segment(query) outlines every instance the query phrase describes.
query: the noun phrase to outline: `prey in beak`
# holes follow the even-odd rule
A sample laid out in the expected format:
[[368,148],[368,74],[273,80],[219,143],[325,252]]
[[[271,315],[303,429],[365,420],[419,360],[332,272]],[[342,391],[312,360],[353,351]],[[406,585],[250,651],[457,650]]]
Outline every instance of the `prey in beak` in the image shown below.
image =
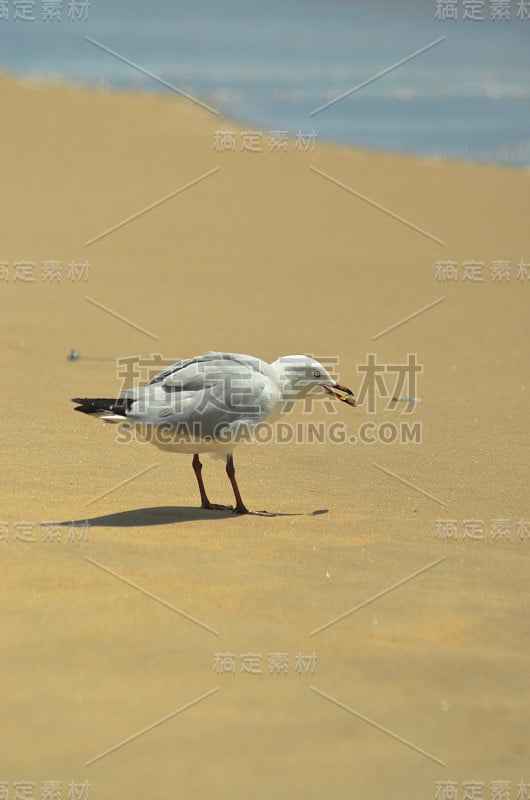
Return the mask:
[[332,384],[333,385],[323,383],[321,385],[326,391],[329,394],[333,397],[352,406],[356,406],[356,401],[354,393],[348,388],[336,383]]

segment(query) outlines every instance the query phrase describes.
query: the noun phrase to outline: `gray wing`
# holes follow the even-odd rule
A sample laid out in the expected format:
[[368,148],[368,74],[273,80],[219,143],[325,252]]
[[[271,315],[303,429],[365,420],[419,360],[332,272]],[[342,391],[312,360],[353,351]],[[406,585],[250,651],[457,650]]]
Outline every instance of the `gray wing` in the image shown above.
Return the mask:
[[240,354],[232,354],[211,352],[198,357],[177,362],[157,375],[145,387],[125,391],[121,395],[134,400],[126,416],[136,422],[180,428],[194,438],[214,437],[227,428],[243,423],[254,425],[267,418],[275,400],[269,365],[257,358]]
[[209,372],[209,377],[213,378],[215,372],[224,369],[231,369],[236,363],[250,370],[263,371],[264,367],[267,371],[268,365],[260,359],[244,354],[239,354],[210,351],[202,355],[178,361],[159,373],[147,385],[162,383],[167,386],[172,386],[184,388],[193,388],[189,385],[196,382],[196,375],[202,376]]

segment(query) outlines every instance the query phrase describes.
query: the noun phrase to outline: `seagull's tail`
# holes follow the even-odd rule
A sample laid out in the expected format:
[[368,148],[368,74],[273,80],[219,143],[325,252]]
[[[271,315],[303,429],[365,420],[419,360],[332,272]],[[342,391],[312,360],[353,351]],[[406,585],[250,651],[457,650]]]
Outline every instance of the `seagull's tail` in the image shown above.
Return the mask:
[[108,399],[100,398],[95,399],[87,398],[73,398],[71,402],[78,403],[74,410],[89,414],[102,419],[108,422],[115,422],[122,421],[127,418],[127,412],[133,401],[131,398]]

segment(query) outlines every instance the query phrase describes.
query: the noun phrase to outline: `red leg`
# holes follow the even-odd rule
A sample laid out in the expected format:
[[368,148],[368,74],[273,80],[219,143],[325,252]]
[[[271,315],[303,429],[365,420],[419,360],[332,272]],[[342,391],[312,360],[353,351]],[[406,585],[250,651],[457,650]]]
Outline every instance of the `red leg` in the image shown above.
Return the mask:
[[201,508],[211,510],[232,510],[230,506],[219,505],[210,503],[210,502],[207,496],[202,476],[202,463],[200,462],[199,455],[196,453],[193,458],[192,464],[199,488],[201,499]]
[[235,469],[232,454],[227,455],[226,467],[226,471],[232,486],[236,502],[235,512],[241,514],[245,514],[249,512],[242,500],[235,476]]

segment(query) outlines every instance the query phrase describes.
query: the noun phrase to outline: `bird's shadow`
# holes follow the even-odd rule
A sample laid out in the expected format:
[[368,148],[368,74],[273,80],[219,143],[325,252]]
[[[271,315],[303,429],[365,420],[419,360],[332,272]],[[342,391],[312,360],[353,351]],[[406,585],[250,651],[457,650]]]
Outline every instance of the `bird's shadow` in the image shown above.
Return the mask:
[[177,523],[223,519],[243,519],[247,516],[278,517],[293,517],[298,516],[310,517],[329,513],[327,508],[308,512],[289,513],[283,512],[254,512],[250,511],[248,515],[239,515],[230,510],[208,510],[195,507],[177,506],[159,506],[135,509],[94,517],[50,523],[45,524],[57,526],[69,526],[136,527],[173,524]]

